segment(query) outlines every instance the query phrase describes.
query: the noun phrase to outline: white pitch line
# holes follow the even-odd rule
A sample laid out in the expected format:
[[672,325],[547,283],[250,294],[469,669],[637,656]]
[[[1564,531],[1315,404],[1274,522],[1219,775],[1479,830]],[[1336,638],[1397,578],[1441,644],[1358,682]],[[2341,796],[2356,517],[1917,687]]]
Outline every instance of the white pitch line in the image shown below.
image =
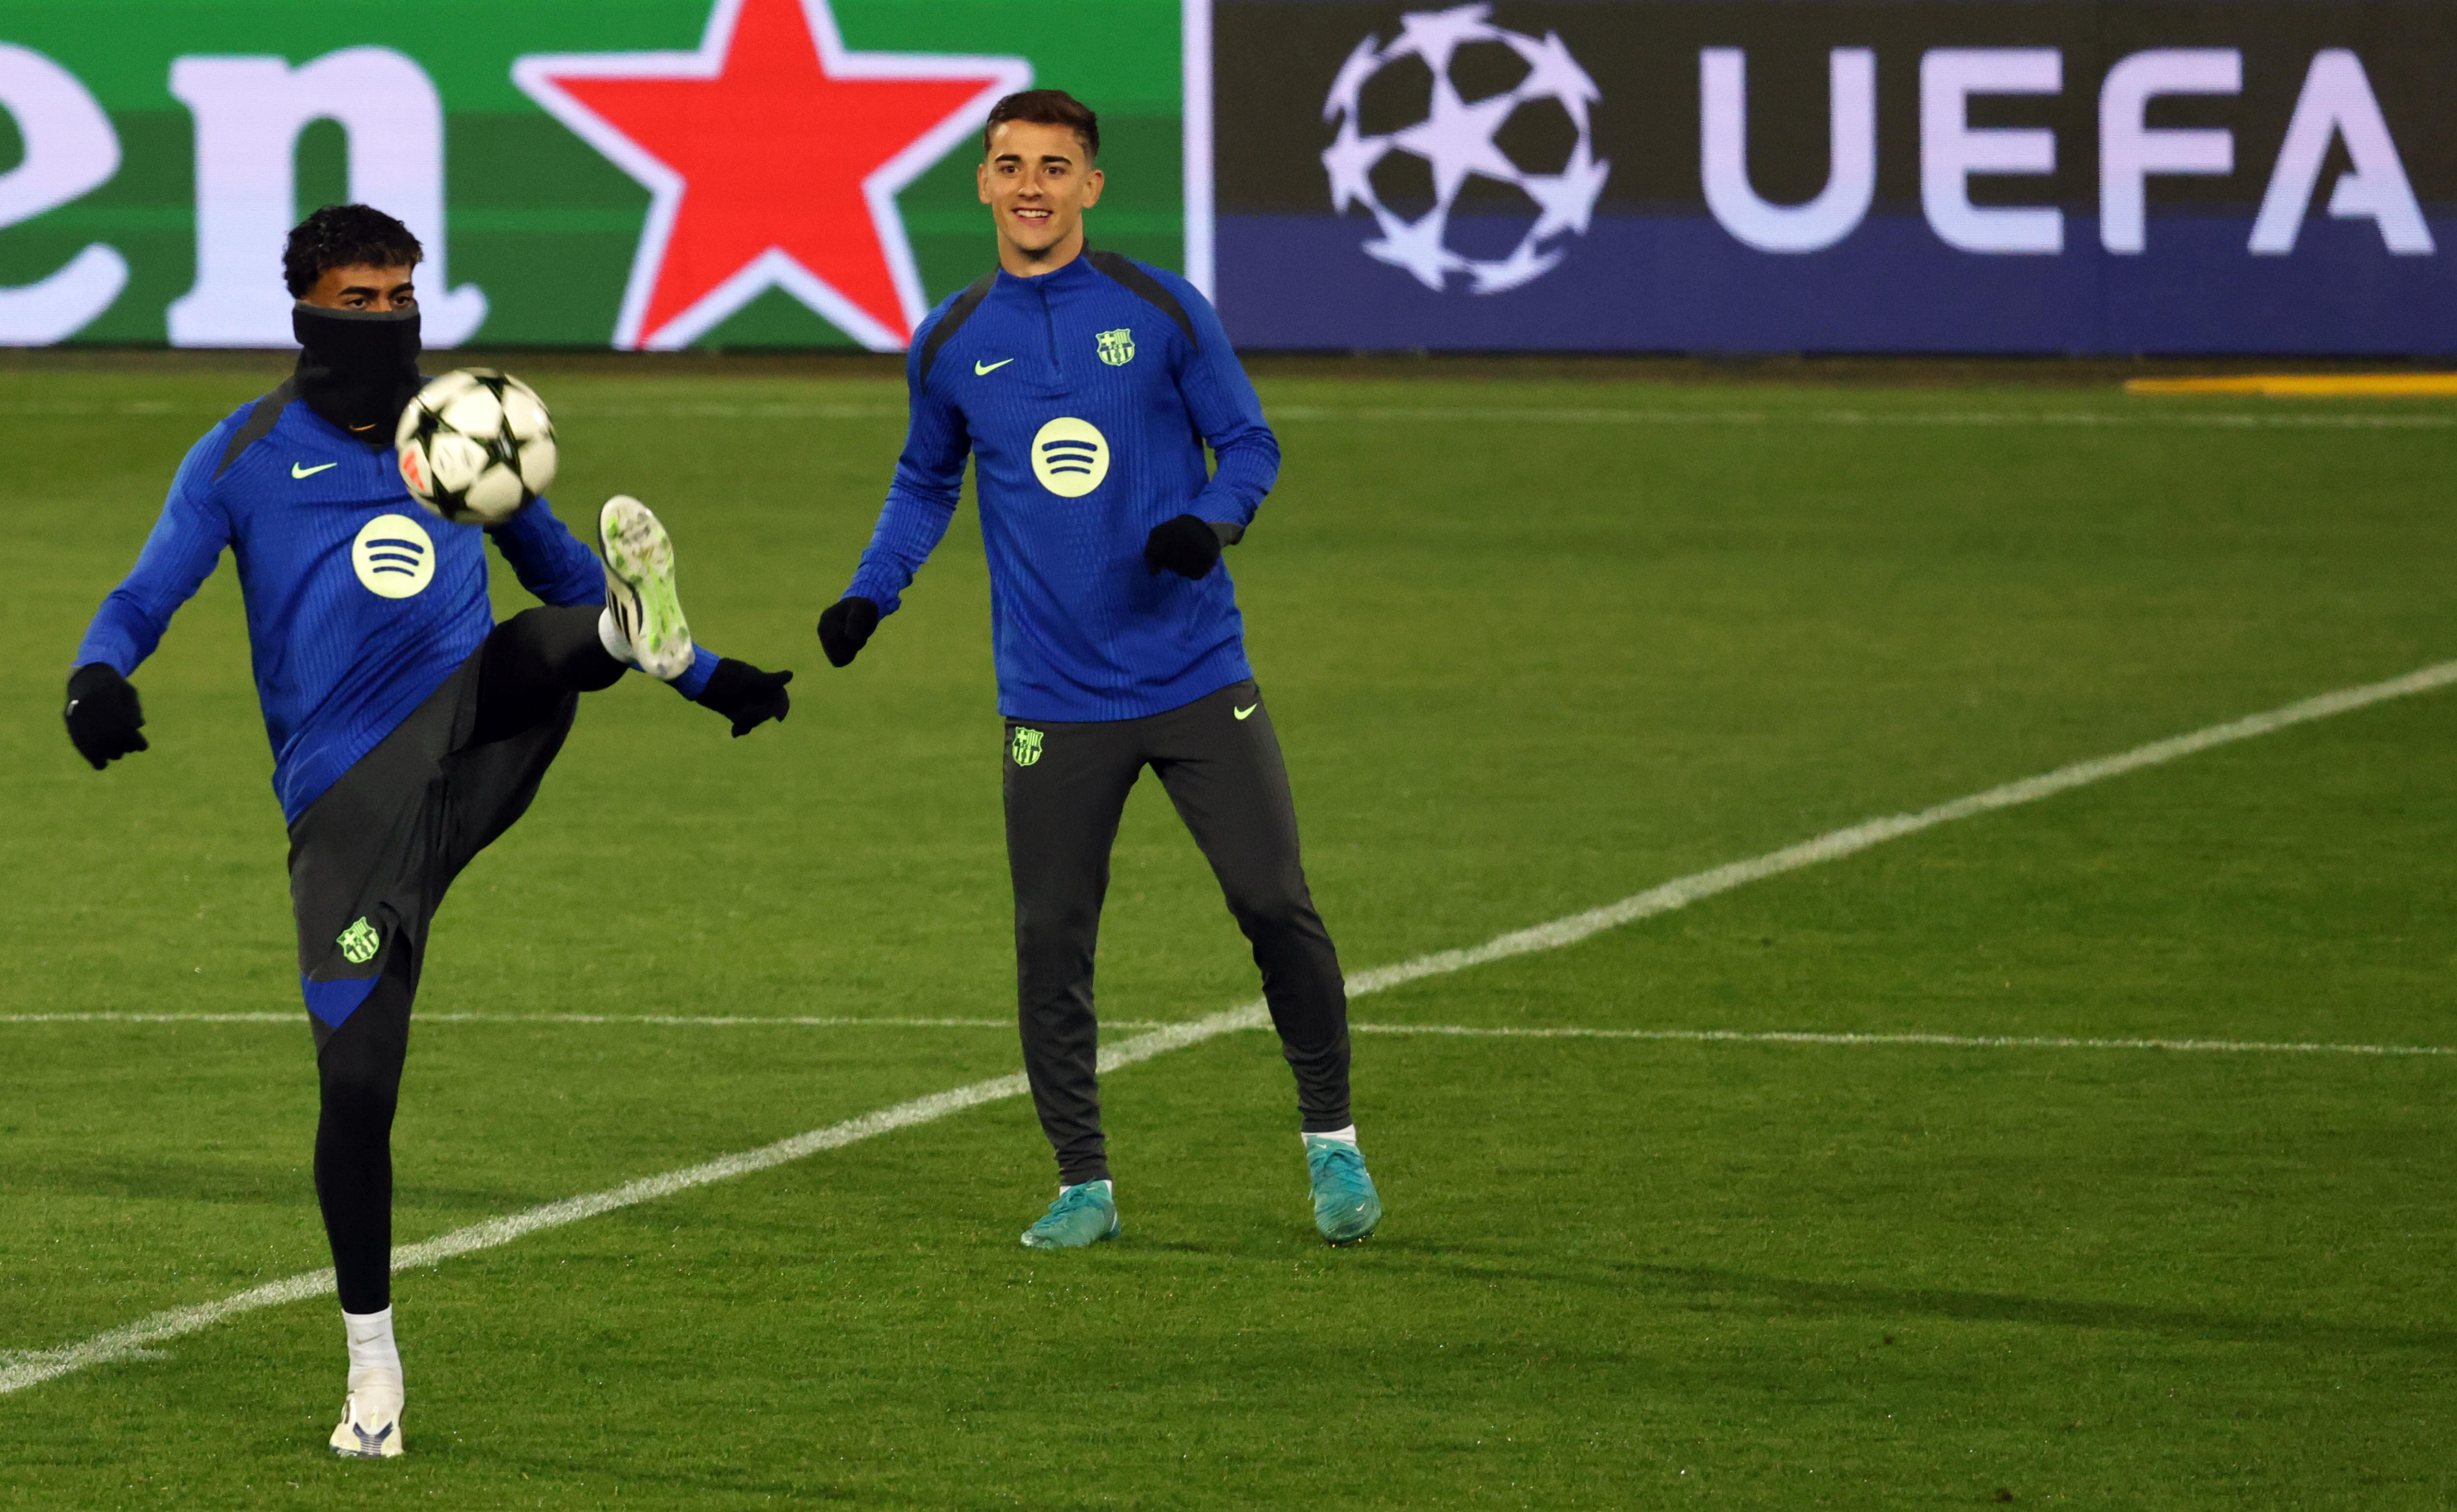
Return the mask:
[[[2445,413],[2323,413],[2158,410],[2125,412],[2049,409],[2006,411],[1822,409],[1787,410],[1586,407],[1274,404],[1269,407],[1270,419],[1300,423],[1354,422],[1611,425],[1673,426],[1704,424],[1727,425],[1807,425],[1849,427],[1923,426],[1947,427],[2166,427],[2235,429],[2443,429],[2457,425],[2457,416]],[[906,418],[904,408],[825,404],[694,402],[671,405],[560,406],[561,418],[589,420],[652,418],[747,420],[845,420]]]
[[[1750,425],[1791,424],[1853,427],[1890,426],[1992,427],[2031,426],[2337,429],[2440,429],[2457,426],[2457,416],[2445,413],[2261,412],[2152,409],[2127,411],[2042,409],[2004,411],[1829,408],[1798,410],[1697,409],[1675,407],[1561,406],[1332,405],[1275,404],[1269,407],[1269,418],[1295,422],[1375,422],[1684,425],[1698,424]],[[555,411],[562,418],[589,420],[652,418],[751,420],[848,420],[906,418],[903,407],[784,402],[730,403],[718,401],[670,404],[565,405]]]
[[[1874,819],[1757,858],[1680,879],[1605,906],[1505,935],[1474,948],[1446,951],[1349,976],[1346,988],[1352,998],[1511,957],[1560,948],[1610,928],[1675,910],[1744,884],[1833,860],[1952,821],[2040,800],[2066,791],[2217,747],[2457,683],[2457,660],[2384,681],[2319,695],[2271,711],[2064,767],[1913,813]],[[768,1169],[989,1103],[1026,1094],[1025,1077],[1014,1073],[939,1092],[742,1152],[478,1223],[393,1252],[395,1271],[421,1267],[604,1213]],[[326,1294],[334,1288],[330,1272],[301,1274],[211,1302],[169,1310],[74,1344],[51,1350],[10,1352],[0,1366],[0,1396],[95,1365],[133,1357],[140,1351],[251,1311]],[[1100,1052],[1100,1070],[1109,1071],[1269,1022],[1266,1005],[1257,1002],[1127,1039]]]
[[2323,1054],[2378,1057],[2457,1056],[2457,1049],[2448,1046],[2156,1038],[2095,1038],[2054,1036],[1975,1036],[1925,1032],[1766,1031],[1379,1024],[1351,1024],[1352,1032],[1361,1034],[1485,1038],[1572,1039],[1721,1044],[2131,1050],[2232,1053]]
[[32,1025],[97,1023],[155,1024],[299,1024],[301,1014],[257,1011],[212,1013],[129,1013],[92,1012],[35,1013],[0,1015],[0,1023]]
[[[2235,1053],[2332,1054],[2385,1057],[2457,1055],[2449,1046],[2161,1038],[2096,1038],[2062,1036],[1972,1036],[1921,1031],[1765,1031],[1624,1028],[1563,1025],[1478,1025],[1352,1022],[1353,1034],[1551,1040],[1563,1039],[1832,1046],[1928,1046],[1984,1048],[2116,1049]],[[418,1022],[445,1024],[713,1027],[946,1028],[1013,1030],[1014,1021],[999,1018],[907,1018],[543,1014],[444,1013],[421,1015]],[[86,1013],[0,1015],[0,1024],[300,1024],[299,1013],[236,1013],[147,1014]],[[1172,1026],[1170,1021],[1104,1020],[1105,1030],[1147,1030]]]

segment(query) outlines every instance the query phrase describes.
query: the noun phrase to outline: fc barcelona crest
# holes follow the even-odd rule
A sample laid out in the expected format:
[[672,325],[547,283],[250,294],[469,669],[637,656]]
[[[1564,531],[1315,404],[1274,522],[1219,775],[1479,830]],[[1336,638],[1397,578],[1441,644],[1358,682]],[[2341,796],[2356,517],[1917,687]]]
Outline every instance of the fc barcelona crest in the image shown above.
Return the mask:
[[1136,354],[1130,328],[1119,328],[1095,334],[1098,355],[1105,363],[1114,366],[1121,366],[1130,362]]
[[380,948],[381,939],[379,932],[361,916],[336,939],[345,960],[354,964],[363,964],[374,958]]
[[1043,732],[1036,728],[1019,727],[1013,730],[1010,752],[1012,760],[1018,767],[1030,767],[1042,757]]

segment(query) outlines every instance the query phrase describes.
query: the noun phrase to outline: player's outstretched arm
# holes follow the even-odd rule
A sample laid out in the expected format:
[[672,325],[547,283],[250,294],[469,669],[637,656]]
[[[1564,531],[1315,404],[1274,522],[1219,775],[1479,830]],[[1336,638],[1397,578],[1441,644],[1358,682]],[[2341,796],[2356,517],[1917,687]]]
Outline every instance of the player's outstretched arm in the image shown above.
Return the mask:
[[[1223,545],[1236,545],[1276,480],[1280,463],[1279,444],[1264,418],[1259,398],[1240,364],[1215,310],[1201,294],[1176,276],[1163,273],[1162,277],[1178,298],[1193,325],[1196,339],[1177,368],[1177,382],[1190,418],[1217,461],[1211,479],[1188,505],[1187,514],[1211,526]],[[1189,531],[1181,531],[1187,546],[1202,550]]]
[[816,629],[825,655],[838,669],[849,665],[875,633],[881,619],[899,607],[901,590],[909,586],[950,526],[960,492],[961,456],[959,452],[953,477],[940,486],[937,480],[915,480],[901,461],[880,517],[845,595],[820,614]]
[[948,529],[960,499],[964,463],[971,447],[960,411],[929,391],[920,357],[935,350],[928,338],[936,318],[918,329],[908,358],[909,431],[875,530],[845,594],[819,616],[817,633],[830,663],[839,669],[850,664],[873,636],[881,619],[899,608],[901,591],[909,586]]

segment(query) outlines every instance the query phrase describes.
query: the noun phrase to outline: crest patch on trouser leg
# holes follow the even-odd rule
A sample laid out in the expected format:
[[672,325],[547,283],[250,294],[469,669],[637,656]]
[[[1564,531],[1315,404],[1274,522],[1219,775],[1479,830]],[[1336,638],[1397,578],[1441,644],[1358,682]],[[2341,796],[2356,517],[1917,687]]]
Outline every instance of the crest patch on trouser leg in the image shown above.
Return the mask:
[[336,942],[345,960],[354,964],[363,964],[374,958],[381,945],[381,934],[362,915],[337,937]]

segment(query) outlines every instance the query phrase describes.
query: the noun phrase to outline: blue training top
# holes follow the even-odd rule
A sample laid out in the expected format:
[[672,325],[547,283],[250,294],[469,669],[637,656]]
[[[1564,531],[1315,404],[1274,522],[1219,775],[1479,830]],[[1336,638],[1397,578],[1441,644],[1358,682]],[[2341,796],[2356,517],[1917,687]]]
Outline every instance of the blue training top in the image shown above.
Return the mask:
[[1227,562],[1199,580],[1147,570],[1143,552],[1150,528],[1182,513],[1241,528],[1249,523],[1278,472],[1279,448],[1212,306],[1184,279],[1113,254],[1088,252],[1052,273],[1023,280],[1001,271],[940,304],[919,327],[908,362],[910,430],[876,529],[848,590],[891,611],[946,529],[959,501],[965,456],[972,453],[992,590],[994,650],[1001,714],[1029,720],[1091,721],[1139,717],[1176,708],[1250,675]]
[[[74,664],[108,663],[126,676],[155,650],[172,615],[208,578],[226,546],[236,556],[261,707],[276,760],[273,784],[287,818],[293,821],[355,762],[374,748],[476,651],[493,628],[482,535],[489,535],[525,588],[551,606],[602,605],[605,588],[599,559],[538,499],[491,530],[446,522],[416,504],[400,479],[390,446],[374,447],[293,400],[267,425],[251,423],[254,403],[222,421],[190,450],[175,477],[162,513],[130,575],[107,596],[77,651]],[[704,689],[717,660],[704,649],[676,687],[690,697]]]

